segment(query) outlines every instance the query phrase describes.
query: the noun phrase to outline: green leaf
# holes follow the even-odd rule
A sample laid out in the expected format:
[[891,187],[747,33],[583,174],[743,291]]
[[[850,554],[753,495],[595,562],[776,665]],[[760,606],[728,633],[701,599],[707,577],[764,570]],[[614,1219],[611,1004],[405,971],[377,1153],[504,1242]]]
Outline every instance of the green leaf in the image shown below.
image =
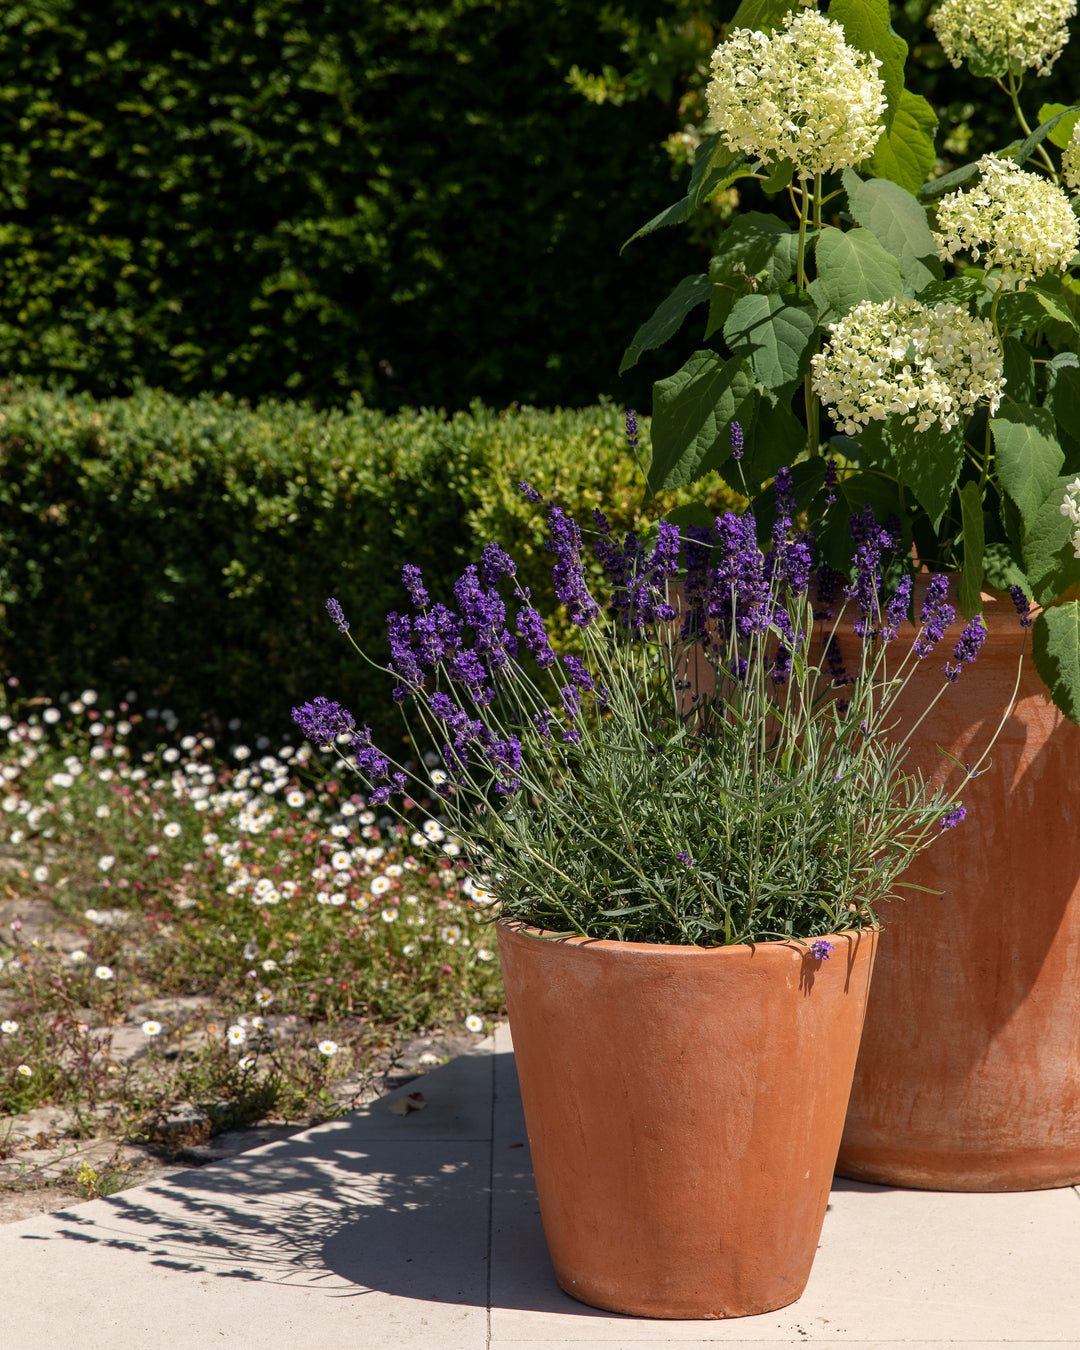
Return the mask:
[[968,620],[981,611],[981,593],[983,578],[983,557],[985,542],[982,499],[978,483],[970,479],[960,489],[959,494],[961,506],[964,550],[964,562],[958,590],[958,600],[963,616]]
[[1080,724],[1080,602],[1073,600],[1044,610],[1037,618],[1032,633],[1034,662],[1039,674],[1050,690],[1054,703],[1072,722]]
[[900,104],[904,90],[904,65],[907,54],[907,43],[891,28],[889,0],[831,0],[828,17],[843,25],[846,42],[882,62],[878,72],[884,83],[888,107],[886,126],[890,126]]
[[772,32],[781,27],[786,14],[800,7],[799,0],[742,0],[728,25],[728,31],[738,28],[745,28],[766,32]]
[[[767,391],[762,391],[754,423],[748,433],[744,427],[744,458],[742,462],[743,477],[753,492],[764,482],[773,478],[779,468],[793,464],[806,445],[807,437],[806,429],[792,412],[787,400],[779,398]],[[739,487],[740,481],[729,473],[728,478],[732,486]]]
[[977,175],[979,171],[978,161],[973,161],[937,178],[931,180],[918,189],[917,196],[920,201],[931,201],[959,188]]
[[1030,284],[1021,292],[1013,292],[1002,297],[998,308],[999,322],[1004,329],[1034,329],[1042,327],[1049,321],[1060,322],[1076,332],[1078,325],[1072,314],[1058,297],[1045,291],[1036,284]]
[[1028,585],[1027,575],[1008,544],[1003,542],[992,542],[985,545],[983,559],[984,576],[988,584],[1000,590],[1004,590],[1018,584],[1024,587],[1026,593]]
[[792,180],[794,172],[794,163],[788,159],[783,159],[771,167],[768,177],[762,185],[762,189],[765,193],[774,194],[781,192],[788,187]]
[[[1056,357],[1049,365],[1048,378],[1048,389],[1044,404],[1051,412],[1059,428],[1075,436],[1080,434],[1080,365],[1060,363]],[[1072,357],[1076,360],[1074,353],[1062,353],[1060,357]]]
[[975,48],[970,50],[966,56],[966,63],[971,74],[979,78],[1001,79],[1008,73],[1009,63],[1007,55],[995,49],[989,52]]
[[843,185],[847,194],[851,213],[858,224],[870,230],[886,250],[896,258],[902,275],[917,294],[929,283],[941,280],[944,275],[934,238],[928,223],[925,209],[909,191],[895,183],[880,179],[864,181],[850,169],[843,172]]
[[797,297],[791,285],[782,293],[746,295],[736,303],[724,327],[724,337],[733,352],[749,361],[758,380],[778,394],[792,391],[805,375],[816,344],[817,330],[813,305],[808,297]]
[[618,373],[623,374],[634,366],[644,351],[660,346],[676,333],[687,315],[696,307],[711,297],[712,285],[707,275],[699,274],[683,278],[671,293],[657,308],[652,315],[638,330],[623,356]]
[[816,249],[817,281],[837,316],[843,316],[861,301],[868,300],[878,302],[903,296],[903,280],[897,260],[868,228],[857,228],[850,231],[830,229],[823,232]]
[[704,350],[694,353],[678,372],[654,385],[653,416],[651,429],[652,455],[647,484],[654,493],[691,483],[712,469],[719,469],[730,453],[730,424],[734,419],[745,425],[752,422],[758,396],[749,367],[737,357],[725,362],[715,351]]
[[[697,208],[738,179],[754,173],[742,151],[733,156],[723,146],[717,134],[698,148],[687,196],[660,212],[626,240],[620,251],[624,251],[632,242],[658,229],[683,223],[689,219]],[[699,174],[700,165],[705,166]]]
[[898,479],[926,511],[936,530],[949,504],[963,464],[963,429],[958,426],[945,433],[936,422],[924,432],[917,431],[914,425],[905,426],[900,415],[894,413],[881,422],[873,421],[856,439],[884,466],[894,471]]
[[749,282],[756,281],[756,288],[768,291],[777,289],[792,276],[797,262],[798,235],[773,216],[751,211],[737,217],[721,236],[716,255],[710,260],[709,278],[713,285],[708,322],[705,334],[706,339],[723,326],[737,300],[746,293]]
[[664,519],[682,531],[690,527],[707,528],[713,525],[717,514],[699,501],[677,507],[666,513]]
[[1051,604],[1080,580],[1080,565],[1073,555],[1071,520],[1060,510],[1070,478],[1061,475],[1056,481],[1036,513],[1024,522],[1023,557],[1032,595],[1036,603],[1042,605]]
[[1036,515],[1054,484],[1065,457],[1055,434],[1054,417],[1050,410],[1023,404],[1010,404],[1002,407],[990,423],[994,441],[994,459],[997,476],[1019,510],[1026,530],[1028,520]]
[[1034,361],[1029,347],[1013,338],[1006,335],[1003,343],[1004,361],[1003,370],[1008,396],[1020,403],[1030,403],[1036,394]]
[[912,192],[917,192],[926,181],[934,166],[936,158],[935,139],[939,118],[926,99],[904,89],[890,125],[879,139],[867,164],[868,171],[876,178],[890,181]]
[[1062,113],[1056,115],[1038,127],[1016,148],[1010,147],[1007,153],[1017,164],[1022,166],[1031,156],[1037,148],[1056,128],[1063,121],[1066,114]]
[[1080,118],[1080,107],[1056,103],[1046,103],[1039,108],[1038,118],[1040,125],[1054,119],[1054,125],[1047,138],[1060,149],[1065,149],[1069,144],[1075,126]]

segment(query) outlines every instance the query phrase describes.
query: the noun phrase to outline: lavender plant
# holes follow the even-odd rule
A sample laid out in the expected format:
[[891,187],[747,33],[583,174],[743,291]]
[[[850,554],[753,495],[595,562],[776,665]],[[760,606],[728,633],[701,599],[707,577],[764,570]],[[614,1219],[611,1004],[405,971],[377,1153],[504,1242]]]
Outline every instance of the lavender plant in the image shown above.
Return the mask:
[[[663,520],[653,542],[614,536],[601,512],[594,513],[594,550],[606,571],[607,594],[594,596],[586,581],[582,532],[557,504],[545,502],[556,593],[582,637],[581,656],[558,656],[509,555],[493,542],[454,585],[455,608],[431,602],[417,568],[403,569],[412,609],[388,615],[393,693],[418,737],[438,748],[440,767],[431,771],[452,833],[464,842],[478,888],[498,900],[497,913],[549,931],[628,941],[712,945],[792,938],[816,943],[827,956],[827,934],[872,922],[912,856],[964,818],[958,793],[934,789],[904,765],[910,728],[896,729],[896,700],[918,665],[940,658],[942,635],[955,618],[944,577],[933,578],[917,616],[916,641],[892,645],[912,605],[909,575],[887,596],[883,577],[902,540],[865,510],[851,519],[853,566],[850,583],[815,559],[813,538],[796,525],[790,472],[777,474],[776,521],[763,550],[752,514],[719,516],[711,526],[680,530]],[[292,714],[312,743],[334,744],[364,779],[372,802],[431,789],[415,768],[392,761],[341,705],[321,696]],[[976,657],[986,629],[973,618],[944,662],[931,707]],[[340,629],[346,622],[332,599],[327,608]],[[523,482],[525,496],[542,504],[541,494]],[[980,772],[990,746],[968,773]]]

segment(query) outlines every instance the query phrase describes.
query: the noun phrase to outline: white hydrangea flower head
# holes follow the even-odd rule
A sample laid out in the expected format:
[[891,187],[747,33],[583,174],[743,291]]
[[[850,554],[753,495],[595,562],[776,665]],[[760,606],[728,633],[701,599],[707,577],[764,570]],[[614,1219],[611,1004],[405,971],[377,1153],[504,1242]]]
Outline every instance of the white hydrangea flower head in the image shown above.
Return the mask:
[[951,260],[957,253],[968,253],[987,270],[998,265],[1010,269],[1022,282],[1055,268],[1063,271],[1076,252],[1080,236],[1080,225],[1065,192],[1047,179],[1022,169],[1010,159],[988,154],[979,160],[980,179],[975,187],[948,194],[939,202],[935,237],[940,258]]
[[872,420],[884,420],[889,414],[901,414],[904,423],[924,432],[936,423],[948,431],[984,400],[992,413],[998,408],[1004,386],[1002,349],[989,321],[971,316],[965,307],[941,302],[931,308],[913,299],[891,299],[884,302],[863,302],[830,327],[830,336],[822,352],[812,358],[813,387],[824,403],[832,407],[834,419],[843,433],[854,437]]
[[1070,541],[1074,548],[1074,557],[1080,559],[1080,477],[1077,477],[1073,482],[1067,485],[1065,497],[1060,509],[1061,513],[1070,519],[1071,524],[1075,527]]
[[713,54],[711,64],[713,75],[706,92],[712,118],[726,147],[757,159],[793,161],[797,178],[804,178],[853,166],[869,156],[884,129],[885,91],[878,69],[882,62],[846,44],[842,27],[812,8],[787,14],[781,30],[772,35],[750,29],[734,29]]
[[927,19],[946,55],[955,68],[975,54],[988,58],[1004,55],[1016,73],[1031,67],[1039,76],[1048,74],[1068,40],[1067,21],[1076,15],[1076,0],[944,0]]
[[1063,152],[1062,163],[1062,170],[1064,179],[1067,185],[1075,191],[1080,190],[1080,120],[1074,127],[1069,143]]

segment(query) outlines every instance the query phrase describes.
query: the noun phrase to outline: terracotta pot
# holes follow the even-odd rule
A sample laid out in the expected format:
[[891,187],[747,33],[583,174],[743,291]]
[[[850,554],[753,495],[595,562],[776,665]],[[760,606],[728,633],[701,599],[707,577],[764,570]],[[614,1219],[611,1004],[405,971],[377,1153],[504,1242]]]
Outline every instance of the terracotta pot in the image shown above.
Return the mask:
[[[993,1191],[1056,1187],[1080,1182],[1080,728],[1057,712],[1028,655],[1018,703],[997,744],[991,768],[963,789],[968,818],[917,859],[904,878],[941,894],[912,893],[881,908],[881,947],[837,1170],[846,1177],[912,1188]],[[976,759],[1009,704],[1022,632],[1007,594],[983,596],[989,636],[982,652],[916,735],[910,761],[943,782],[955,770],[937,751],[943,745],[963,762]],[[959,621],[909,686],[900,709],[908,726],[921,711],[963,624]]]
[[859,1039],[876,943],[875,932],[835,935],[832,958],[819,962],[799,943],[702,948],[543,937],[512,924],[499,924],[499,949],[541,1213],[557,1280],[566,1293],[595,1307],[654,1318],[726,1318],[765,1312],[792,1303],[805,1288],[822,1227]]

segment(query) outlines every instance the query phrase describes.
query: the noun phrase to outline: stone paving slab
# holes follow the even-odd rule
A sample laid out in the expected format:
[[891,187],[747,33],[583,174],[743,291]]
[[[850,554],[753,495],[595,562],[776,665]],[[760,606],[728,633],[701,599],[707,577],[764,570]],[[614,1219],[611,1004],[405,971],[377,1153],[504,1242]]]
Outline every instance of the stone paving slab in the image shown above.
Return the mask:
[[[1080,1192],[1070,1189],[1011,1195],[956,1195],[894,1190],[837,1180],[809,1287],[800,1302],[776,1313],[728,1322],[663,1322],[610,1315],[579,1304],[557,1289],[544,1247],[508,1032],[500,1027],[494,1039],[350,1116],[200,1169],[183,1171],[110,1197],[0,1227],[0,1262],[6,1289],[0,1325],[1,1350],[53,1350],[71,1343],[83,1350],[402,1350],[565,1350],[592,1343],[609,1350],[704,1346],[750,1347],[807,1345],[890,1347],[1080,1346]],[[423,1106],[401,1115],[403,1100],[418,1091]]]

